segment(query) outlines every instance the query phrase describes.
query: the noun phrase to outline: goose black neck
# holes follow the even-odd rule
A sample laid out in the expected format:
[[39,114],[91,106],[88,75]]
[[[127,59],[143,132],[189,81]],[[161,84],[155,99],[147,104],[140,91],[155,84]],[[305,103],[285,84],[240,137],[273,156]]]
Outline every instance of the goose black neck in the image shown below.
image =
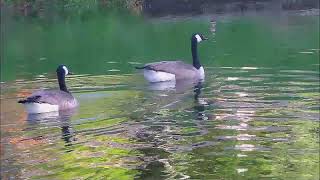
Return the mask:
[[59,87],[61,91],[65,91],[65,92],[69,93],[69,92],[66,86],[65,81],[65,75],[60,73],[57,73],[58,79]]
[[197,69],[199,69],[201,66],[198,56],[197,47],[197,41],[196,39],[192,39],[191,42],[191,47],[193,62],[193,66]]

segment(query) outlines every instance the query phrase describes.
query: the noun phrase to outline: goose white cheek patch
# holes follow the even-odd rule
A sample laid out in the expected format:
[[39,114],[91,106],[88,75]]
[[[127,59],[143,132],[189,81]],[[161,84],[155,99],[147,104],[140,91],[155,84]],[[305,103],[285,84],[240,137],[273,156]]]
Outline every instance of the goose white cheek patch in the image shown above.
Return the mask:
[[69,75],[67,74],[69,73],[67,68],[64,66],[63,65],[64,72],[65,70],[65,75]]
[[202,37],[201,39],[200,35],[196,34],[198,35],[195,35],[196,38],[198,43],[202,41]]

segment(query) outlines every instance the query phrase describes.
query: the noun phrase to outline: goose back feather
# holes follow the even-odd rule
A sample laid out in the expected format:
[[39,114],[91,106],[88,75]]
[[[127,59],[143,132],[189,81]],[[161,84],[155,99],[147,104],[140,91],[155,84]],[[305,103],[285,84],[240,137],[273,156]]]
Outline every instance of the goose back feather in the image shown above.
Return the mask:
[[158,72],[163,72],[175,75],[175,80],[191,79],[195,79],[200,78],[196,68],[189,64],[187,64],[181,61],[160,61],[162,62],[150,63],[145,65],[144,68],[146,70],[150,70]]
[[57,105],[59,106],[59,110],[64,110],[73,108],[79,105],[77,101],[71,94],[64,91],[58,90],[40,90],[35,92],[25,100],[20,100],[19,103],[40,103],[44,104],[44,103],[52,105]]

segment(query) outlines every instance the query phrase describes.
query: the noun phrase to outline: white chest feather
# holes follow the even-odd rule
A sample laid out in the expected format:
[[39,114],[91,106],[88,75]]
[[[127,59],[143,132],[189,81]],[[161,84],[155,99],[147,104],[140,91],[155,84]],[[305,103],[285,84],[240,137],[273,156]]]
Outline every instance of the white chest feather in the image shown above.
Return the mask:
[[147,81],[152,82],[156,82],[171,81],[175,81],[175,76],[174,74],[158,71],[148,70],[144,70],[144,76]]
[[205,77],[205,75],[204,68],[201,66],[198,71],[200,79],[204,79]]
[[30,114],[42,113],[55,111],[59,111],[59,107],[58,105],[54,105],[43,103],[28,103],[24,104],[25,107],[27,112]]

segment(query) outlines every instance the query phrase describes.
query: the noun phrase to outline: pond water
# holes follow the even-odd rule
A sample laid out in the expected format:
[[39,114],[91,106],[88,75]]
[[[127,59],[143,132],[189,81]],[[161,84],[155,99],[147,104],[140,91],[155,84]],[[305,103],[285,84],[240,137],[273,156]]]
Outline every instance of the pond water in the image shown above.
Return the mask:
[[[216,23],[214,32],[211,21],[212,16],[186,17],[146,18],[122,15],[105,15],[92,18],[48,22],[32,19],[4,19],[2,47],[1,80],[1,179],[307,179],[314,180],[319,178],[319,16],[312,16],[296,13],[274,16],[257,15],[253,16],[241,16],[223,15],[215,16]],[[141,73],[133,68],[145,63],[166,59],[183,59],[191,63],[190,36],[193,32],[200,32],[208,36],[210,40],[199,45],[200,58],[206,72],[205,82],[194,84],[180,84],[164,83],[151,85],[145,82]],[[55,70],[58,64],[65,64],[76,74],[67,77],[67,85],[80,102],[80,107],[75,111],[32,115],[27,115],[23,107],[16,102],[38,88],[57,88]]]

